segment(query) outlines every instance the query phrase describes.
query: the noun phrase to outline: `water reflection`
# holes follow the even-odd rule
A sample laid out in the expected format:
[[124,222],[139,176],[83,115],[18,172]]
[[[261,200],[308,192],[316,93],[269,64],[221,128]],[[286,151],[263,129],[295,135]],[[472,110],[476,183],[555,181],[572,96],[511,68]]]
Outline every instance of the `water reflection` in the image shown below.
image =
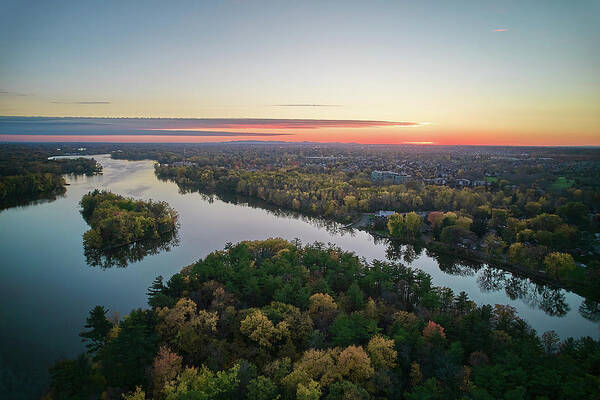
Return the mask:
[[[208,194],[199,192],[193,189],[188,189],[178,184],[180,194],[197,193],[202,200],[212,203],[217,199],[226,203],[263,210],[276,217],[293,218],[309,224],[317,228],[324,230],[332,235],[343,235],[348,234],[353,237],[356,233],[354,229],[347,229],[341,224],[337,222],[314,216],[308,216],[299,212],[280,208],[264,201],[259,199],[249,198],[243,196],[219,194]],[[171,180],[158,177],[156,179],[167,182]]]
[[426,249],[424,242],[403,243],[397,240],[390,240],[386,238],[378,238],[376,243],[383,243],[387,245],[386,252],[386,256],[389,260],[396,261],[402,261],[408,264],[411,264],[421,257],[425,251],[426,256],[435,259],[440,270],[450,275],[463,276],[472,276],[483,267],[483,264],[476,262],[462,259],[450,253],[446,252],[436,251],[432,249]]
[[84,245],[84,254],[88,265],[94,267],[99,267],[104,269],[114,267],[118,267],[122,268],[126,267],[131,263],[140,261],[147,256],[157,254],[164,251],[169,252],[174,247],[179,246],[179,238],[176,232],[169,232],[164,234],[158,239],[150,239],[137,241],[117,248],[105,249],[98,249]]
[[[533,308],[537,308],[552,316],[564,316],[571,310],[566,300],[564,291],[559,288],[555,288],[535,282],[528,278],[519,276],[488,265],[471,260],[465,260],[445,252],[426,249],[426,255],[436,260],[440,270],[450,275],[463,276],[476,276],[476,281],[481,291],[486,293],[503,291],[510,300],[520,300]],[[402,261],[410,264],[417,260],[424,252],[424,243],[404,243],[381,238],[377,242],[387,242],[386,254],[387,258],[394,261]],[[596,318],[600,319],[600,304],[587,301],[580,306],[580,313],[586,318],[591,319]]]
[[539,308],[547,314],[551,316],[564,316],[570,311],[570,307],[567,303],[565,297],[565,292],[559,288],[554,288],[549,286],[536,283],[528,278],[522,278],[501,270],[487,266],[480,271],[477,281],[481,289],[487,291],[496,291],[503,290],[511,300],[520,299],[530,306]]
[[66,190],[65,188],[61,188],[53,193],[49,193],[35,194],[28,198],[18,197],[20,198],[9,198],[3,199],[0,203],[0,212],[7,209],[15,207],[23,207],[43,204],[52,202],[58,199],[65,197]]
[[410,244],[406,243],[404,244],[399,241],[393,241],[383,238],[377,237],[375,241],[376,244],[382,243],[387,245],[386,252],[386,256],[389,260],[394,261],[403,261],[408,264],[412,264],[415,260],[419,258],[423,252],[424,248],[424,243],[416,243]]
[[[426,248],[424,242],[404,243],[400,241],[377,236],[373,236],[374,245],[381,245],[386,246],[385,254],[388,260],[403,262],[410,265],[424,255],[435,260],[439,269],[446,274],[463,277],[471,277],[476,283],[482,293],[498,293],[503,292],[511,300],[520,300],[530,307],[541,310],[550,316],[557,317],[565,316],[571,309],[566,298],[566,291],[559,288],[552,287],[532,280],[474,260],[459,257],[449,252]],[[356,236],[356,231],[345,227],[341,224],[317,217],[307,216],[298,212],[282,209],[260,200],[239,196],[217,194],[205,194],[198,192],[198,188],[188,188],[183,185],[177,184],[180,193],[198,193],[202,199],[212,203],[217,199],[228,203],[262,209],[277,217],[284,217],[297,219],[324,230],[333,235],[343,235],[348,234],[352,237]],[[579,308],[579,312],[583,317],[592,321],[600,321],[600,303],[587,300]],[[166,181],[170,180],[156,176],[159,180]]]
[[592,321],[596,322],[600,321],[600,301],[596,301],[585,299],[585,301],[580,305],[579,310],[580,314],[585,318]]

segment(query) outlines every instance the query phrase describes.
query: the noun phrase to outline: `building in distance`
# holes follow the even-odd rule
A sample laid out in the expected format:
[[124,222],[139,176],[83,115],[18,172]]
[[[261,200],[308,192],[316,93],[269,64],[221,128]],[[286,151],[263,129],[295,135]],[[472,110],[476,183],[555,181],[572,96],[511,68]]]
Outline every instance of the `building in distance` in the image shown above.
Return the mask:
[[398,173],[391,171],[384,171],[374,170],[371,174],[371,180],[375,182],[384,182],[388,181],[396,184],[400,184],[408,182],[412,179],[411,175],[407,175]]

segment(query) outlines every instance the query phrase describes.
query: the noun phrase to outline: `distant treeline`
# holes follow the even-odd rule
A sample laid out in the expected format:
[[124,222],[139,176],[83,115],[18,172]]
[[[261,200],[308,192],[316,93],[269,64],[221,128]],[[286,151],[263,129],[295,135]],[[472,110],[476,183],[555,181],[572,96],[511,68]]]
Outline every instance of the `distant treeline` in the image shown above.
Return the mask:
[[103,168],[93,159],[82,158],[50,160],[47,158],[57,153],[50,148],[22,145],[2,145],[0,149],[0,209],[21,205],[25,205],[31,202],[39,200],[52,200],[66,191],[66,183],[61,174],[90,175],[100,173]]
[[65,181],[62,176],[50,173],[28,173],[26,174],[11,176],[4,176],[0,177],[0,209],[29,204],[30,202],[38,200],[52,200],[66,191]]
[[[486,262],[517,266],[520,272],[535,275],[545,274],[550,279],[591,299],[599,299],[596,288],[600,278],[600,264],[597,253],[598,243],[594,235],[600,229],[600,184],[579,178],[570,180],[572,184],[559,186],[551,182],[561,182],[556,174],[566,172],[559,167],[556,173],[544,171],[537,182],[516,185],[502,178],[486,186],[462,187],[426,184],[422,180],[413,179],[403,184],[374,182],[370,177],[370,170],[364,166],[351,169],[347,160],[334,158],[331,164],[314,166],[311,158],[299,164],[298,153],[282,151],[271,156],[252,149],[238,149],[238,153],[219,151],[207,155],[188,157],[188,165],[170,163],[156,164],[155,171],[158,178],[175,181],[181,190],[257,199],[271,205],[313,216],[323,217],[346,223],[356,220],[361,213],[375,213],[380,210],[390,210],[399,212],[426,211],[413,232],[407,235],[398,230],[391,232],[386,225],[386,219],[375,219],[369,227],[381,234],[403,239],[423,238],[428,242],[435,241],[450,251],[473,257]],[[468,174],[469,168],[479,171],[483,162],[496,169],[496,160],[491,157],[480,162],[476,156],[463,155],[462,173]],[[538,167],[534,165],[525,168],[512,159],[502,166],[515,174],[538,176]],[[578,162],[565,160],[563,168],[592,173],[597,163],[589,160]],[[425,170],[438,168],[444,157],[424,153],[419,165]],[[255,154],[263,155],[252,164],[248,159]],[[362,159],[370,158],[371,150],[364,150]],[[382,157],[389,157],[389,153],[383,152]]]
[[463,211],[474,215],[480,206],[504,208],[515,218],[532,217],[544,212],[554,212],[569,201],[583,202],[587,210],[598,208],[597,200],[600,195],[599,188],[589,189],[570,188],[559,193],[551,193],[527,187],[514,187],[505,181],[493,187],[457,188],[440,185],[426,185],[417,181],[394,185],[379,185],[370,180],[368,173],[351,173],[332,168],[328,171],[317,172],[294,168],[249,169],[215,166],[183,166],[157,165],[155,169],[158,178],[174,180],[183,190],[233,194],[254,197],[278,206],[345,221],[350,220],[357,212],[375,212],[379,210],[393,210],[403,212],[422,210],[451,211]]
[[40,145],[10,144],[10,145],[0,145],[0,176],[10,176],[39,173],[91,175],[102,171],[101,167],[94,159],[84,158],[55,159],[49,160],[48,158],[53,156],[70,154],[62,149],[57,150],[56,145]]

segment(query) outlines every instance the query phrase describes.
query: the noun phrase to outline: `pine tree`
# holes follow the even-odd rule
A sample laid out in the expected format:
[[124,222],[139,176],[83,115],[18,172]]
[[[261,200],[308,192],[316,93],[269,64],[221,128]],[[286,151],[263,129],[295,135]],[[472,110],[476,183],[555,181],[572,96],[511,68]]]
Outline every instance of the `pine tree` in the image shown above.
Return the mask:
[[148,299],[148,303],[152,308],[161,307],[168,307],[172,306],[175,302],[173,298],[164,293],[169,289],[163,282],[163,276],[157,276],[150,287],[147,292]]
[[85,328],[89,330],[85,331],[82,331],[79,335],[85,343],[89,353],[95,353],[104,346],[106,337],[112,327],[112,325],[105,316],[108,310],[101,306],[96,306],[90,311],[90,315],[86,320]]
[[163,276],[159,274],[154,280],[150,288],[148,289],[147,294],[149,298],[152,298],[163,291],[166,288],[163,282]]

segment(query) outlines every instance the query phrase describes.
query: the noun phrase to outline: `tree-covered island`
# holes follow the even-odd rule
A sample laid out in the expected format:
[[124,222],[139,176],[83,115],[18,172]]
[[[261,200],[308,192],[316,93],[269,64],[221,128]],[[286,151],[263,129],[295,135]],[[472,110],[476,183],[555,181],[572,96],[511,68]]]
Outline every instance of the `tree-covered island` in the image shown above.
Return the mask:
[[[89,260],[97,252],[111,253],[125,248],[134,250],[120,256],[129,259],[141,259],[150,248],[146,246],[140,246],[139,243],[155,243],[170,242],[178,228],[178,213],[165,202],[146,201],[129,198],[106,191],[96,189],[83,196],[80,202],[82,216],[92,228],[83,234],[84,247]],[[141,254],[135,250],[141,250]]]

